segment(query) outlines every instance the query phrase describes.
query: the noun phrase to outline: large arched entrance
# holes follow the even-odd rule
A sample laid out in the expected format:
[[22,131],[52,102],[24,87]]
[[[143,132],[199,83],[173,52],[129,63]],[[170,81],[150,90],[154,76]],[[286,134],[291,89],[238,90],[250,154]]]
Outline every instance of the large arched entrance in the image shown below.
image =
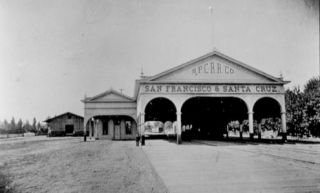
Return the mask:
[[117,140],[128,139],[132,139],[134,138],[136,133],[137,133],[137,126],[136,122],[132,117],[124,115],[96,115],[98,116],[94,116],[89,119],[86,125],[86,129],[89,133],[88,132],[89,137],[93,137],[96,139],[112,139]]
[[167,131],[173,129],[172,125],[176,120],[176,108],[174,103],[168,99],[163,97],[157,97],[159,98],[155,98],[148,102],[145,108],[145,128],[144,126],[145,131],[144,132],[146,136],[152,136],[163,135],[167,134]]
[[181,111],[182,115],[182,132],[187,134],[187,138],[221,138],[226,131],[227,126],[229,122],[236,121],[242,123],[247,117],[248,110],[245,102],[239,98],[231,97],[194,97],[187,100],[183,105]]
[[164,123],[164,122],[169,121],[174,122],[176,119],[176,108],[173,102],[168,99],[163,97],[158,97],[160,98],[155,98],[150,101],[146,106],[145,111],[145,121],[160,121]]
[[259,138],[264,138],[264,136],[267,138],[276,138],[278,134],[281,134],[281,107],[278,101],[270,97],[263,97],[258,100],[254,105],[253,109],[254,115],[254,133],[258,135]]

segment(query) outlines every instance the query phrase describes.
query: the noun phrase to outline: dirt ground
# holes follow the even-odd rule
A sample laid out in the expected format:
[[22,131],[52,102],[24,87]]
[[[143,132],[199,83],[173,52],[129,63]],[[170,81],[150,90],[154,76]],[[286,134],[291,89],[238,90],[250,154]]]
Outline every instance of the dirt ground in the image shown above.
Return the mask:
[[211,193],[215,192],[222,193],[314,193],[320,193],[320,144],[306,144],[298,143],[276,144],[256,143],[250,142],[246,143],[203,140],[194,140],[191,142],[184,142],[180,145],[163,140],[148,140],[143,149],[149,159],[160,177],[164,182],[171,193]]
[[104,140],[89,142],[83,142],[83,138],[74,138],[70,137],[58,138],[49,138],[43,136],[39,137],[4,139],[0,139],[0,163],[1,173],[8,175],[11,181],[10,187],[16,192],[36,193],[45,192],[106,192],[115,193],[119,192],[144,193],[157,193],[168,192],[168,190],[149,162],[146,156],[140,147],[136,147],[133,141],[123,141],[119,142],[115,141]]

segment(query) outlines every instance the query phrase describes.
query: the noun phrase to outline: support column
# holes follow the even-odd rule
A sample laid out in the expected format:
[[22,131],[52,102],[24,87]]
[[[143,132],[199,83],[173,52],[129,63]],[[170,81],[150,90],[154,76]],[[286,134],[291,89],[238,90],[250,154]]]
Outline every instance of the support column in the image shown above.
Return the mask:
[[97,139],[99,139],[101,137],[101,133],[99,132],[102,132],[102,126],[101,128],[102,124],[102,120],[98,119],[96,121],[96,126],[95,131],[94,135],[95,133],[94,137]]
[[181,144],[182,143],[181,136],[181,112],[177,112],[177,144]]
[[84,125],[84,142],[86,142],[87,141],[86,136],[86,128],[87,130],[86,126],[87,120],[85,118]]
[[94,122],[94,138],[97,139],[98,137],[98,127],[99,121],[97,118]]
[[144,146],[145,144],[145,130],[144,126],[145,120],[145,113],[141,113],[140,120],[140,131],[141,141],[141,145]]
[[262,131],[261,124],[261,120],[258,124],[258,139],[261,140]]
[[229,137],[229,125],[227,125],[226,130],[226,139],[230,138]]
[[89,124],[89,137],[91,140],[92,136],[92,126],[93,128],[92,121],[94,119],[90,119]]
[[249,128],[250,140],[253,140],[254,139],[254,135],[253,120],[253,112],[251,111],[249,111],[248,114]]
[[282,128],[282,140],[285,142],[287,140],[287,136],[286,121],[286,112],[281,112],[281,116]]

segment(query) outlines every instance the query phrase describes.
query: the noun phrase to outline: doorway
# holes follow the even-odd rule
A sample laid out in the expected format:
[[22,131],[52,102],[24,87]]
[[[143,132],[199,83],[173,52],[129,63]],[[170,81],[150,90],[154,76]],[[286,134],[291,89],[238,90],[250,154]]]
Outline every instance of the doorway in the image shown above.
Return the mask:
[[68,134],[73,134],[74,130],[74,125],[65,125],[65,133]]

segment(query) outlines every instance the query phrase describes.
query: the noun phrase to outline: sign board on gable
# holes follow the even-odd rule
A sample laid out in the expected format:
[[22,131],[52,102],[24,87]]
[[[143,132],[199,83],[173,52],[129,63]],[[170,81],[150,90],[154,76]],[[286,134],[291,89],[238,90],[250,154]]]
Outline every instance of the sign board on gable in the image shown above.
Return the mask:
[[233,62],[232,62],[220,57],[217,56],[213,57],[209,57],[196,62],[185,66],[156,78],[152,81],[162,81],[173,82],[177,81],[200,82],[206,81],[224,83],[270,83],[275,82],[268,78],[251,70],[249,70]]
[[224,63],[212,60],[207,62],[206,62],[194,67],[191,69],[192,75],[197,76],[205,74],[220,74],[231,75],[235,73],[235,69],[229,65],[228,65]]

